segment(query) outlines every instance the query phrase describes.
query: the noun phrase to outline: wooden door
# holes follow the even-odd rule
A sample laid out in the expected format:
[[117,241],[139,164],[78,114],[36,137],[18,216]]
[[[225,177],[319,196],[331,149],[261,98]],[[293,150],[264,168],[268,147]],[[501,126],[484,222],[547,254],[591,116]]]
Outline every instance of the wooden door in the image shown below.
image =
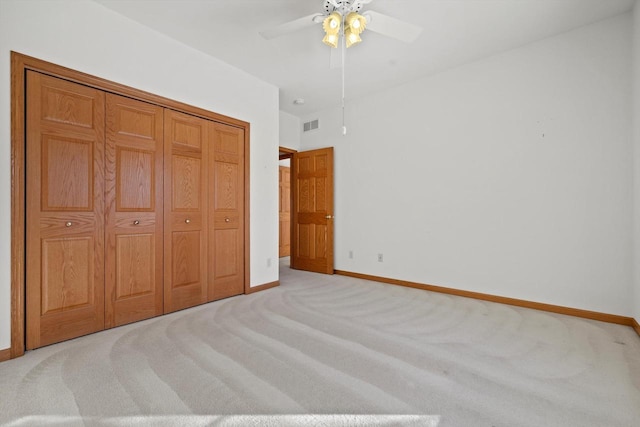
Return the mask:
[[244,195],[245,191],[244,172],[244,130],[231,126],[212,122],[210,126],[209,183],[208,195],[209,205],[209,228],[208,242],[209,254],[208,301],[214,300],[244,293]]
[[31,349],[104,329],[104,111],[105,97],[101,91],[34,72],[27,71],[26,192],[26,348]]
[[294,153],[292,159],[292,188],[294,204],[292,210],[292,239],[291,268],[329,274],[333,274],[333,232],[333,147],[304,152]]
[[155,316],[163,313],[163,127],[163,108],[154,105],[107,93],[106,104],[106,156],[105,160],[106,246],[105,256],[106,266],[106,327],[113,327]]
[[207,284],[207,219],[207,166],[209,121],[167,109],[165,113],[164,126],[164,168],[165,172],[164,179],[164,313],[174,311],[206,302],[208,293]]
[[291,238],[291,171],[290,167],[284,166],[280,166],[279,169],[279,257],[283,257],[290,256],[291,250],[291,246],[290,244]]

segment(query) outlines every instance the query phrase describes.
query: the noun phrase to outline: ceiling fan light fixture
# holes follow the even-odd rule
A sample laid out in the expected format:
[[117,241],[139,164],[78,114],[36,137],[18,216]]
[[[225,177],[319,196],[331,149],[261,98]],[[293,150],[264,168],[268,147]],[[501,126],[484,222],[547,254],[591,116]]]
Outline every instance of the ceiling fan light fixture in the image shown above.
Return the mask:
[[352,32],[359,35],[365,30],[367,21],[365,17],[355,12],[350,12],[347,16],[345,20],[345,26],[351,29],[351,33]]
[[346,47],[348,48],[355,44],[359,44],[362,40],[358,33],[354,32],[349,28],[348,27],[345,31],[345,37]]
[[326,34],[323,39],[322,41],[327,45],[333,48],[337,48],[338,46],[339,36],[336,34]]
[[338,48],[339,34],[342,22],[342,15],[337,12],[333,12],[325,18],[323,22],[323,28],[325,32],[325,35],[322,41],[327,45],[333,48]]
[[324,19],[323,24],[323,28],[326,34],[333,34],[337,35],[339,33],[342,21],[342,17],[339,12],[334,11]]

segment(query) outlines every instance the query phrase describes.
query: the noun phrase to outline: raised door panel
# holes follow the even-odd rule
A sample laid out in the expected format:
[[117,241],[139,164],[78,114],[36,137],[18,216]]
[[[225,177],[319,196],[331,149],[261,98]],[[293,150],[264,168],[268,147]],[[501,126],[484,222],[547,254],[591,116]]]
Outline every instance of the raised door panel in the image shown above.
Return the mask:
[[88,307],[94,304],[94,290],[92,285],[94,273],[92,260],[94,256],[94,243],[90,236],[82,237],[50,238],[42,238],[42,279],[47,285],[42,288],[41,311],[42,315]]
[[103,92],[52,77],[29,71],[27,75],[26,110],[27,114],[26,231],[26,347],[31,349],[101,330],[104,326],[104,113],[105,96]]
[[42,160],[42,171],[41,206],[43,211],[93,211],[93,147],[94,141],[55,135],[43,135],[41,148]]
[[116,326],[163,314],[163,166],[163,108],[108,93],[106,100],[106,251],[106,327]]
[[[150,150],[133,149],[129,147],[116,147],[115,161],[116,165],[116,181],[115,192],[116,212],[154,212],[156,207],[156,178],[161,180],[161,170],[157,171],[158,158],[162,158],[162,151]],[[156,143],[162,146],[162,139]]]
[[208,294],[209,301],[244,293],[244,193],[245,189],[244,174],[244,130],[231,126],[211,122],[209,133],[210,149],[208,166],[210,171],[209,180],[209,219],[211,226],[208,235],[208,245],[210,257],[208,264],[209,271]]
[[292,186],[294,204],[292,208],[292,218],[293,224],[291,264],[292,268],[329,274],[333,274],[333,148],[326,148],[312,151],[294,153],[292,160]]
[[200,251],[201,245],[201,233],[198,231],[177,231],[172,234],[172,284],[174,289],[187,286],[198,285],[201,279]]
[[141,234],[124,234],[117,236],[115,256],[117,256],[116,261],[115,300],[119,301],[130,298],[152,294],[156,291],[157,274],[156,273],[155,244],[156,236],[153,234]]
[[279,169],[279,257],[285,257],[290,255],[290,247],[291,211],[290,207],[291,191],[290,168],[285,166],[280,166]]
[[203,173],[202,168],[202,159],[198,157],[185,156],[178,154],[172,154],[172,171],[174,176],[172,182],[171,190],[172,196],[171,201],[174,212],[197,212],[201,211],[202,197],[202,192],[201,177]]
[[170,312],[207,302],[207,229],[208,225],[207,210],[207,184],[208,124],[206,120],[169,110],[165,110],[165,172],[164,191],[165,197],[164,260],[164,312]]

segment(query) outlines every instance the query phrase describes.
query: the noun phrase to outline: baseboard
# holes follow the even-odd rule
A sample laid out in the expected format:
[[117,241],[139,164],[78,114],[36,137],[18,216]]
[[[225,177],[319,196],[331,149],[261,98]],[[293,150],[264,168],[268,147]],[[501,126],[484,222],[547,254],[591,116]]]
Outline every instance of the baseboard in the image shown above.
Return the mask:
[[261,285],[250,287],[246,293],[247,294],[251,294],[253,293],[262,291],[276,287],[280,285],[279,281],[276,281],[272,282]]
[[567,315],[623,325],[628,326],[632,326],[640,335],[640,327],[634,318],[573,308],[554,305],[487,294],[444,287],[375,276],[347,271],[335,270],[336,274],[390,284],[459,296],[533,309]]
[[631,325],[639,336],[640,336],[640,325],[636,319],[634,318],[632,318],[632,325]]
[[11,353],[9,348],[1,350],[0,351],[0,362],[2,362],[10,359]]

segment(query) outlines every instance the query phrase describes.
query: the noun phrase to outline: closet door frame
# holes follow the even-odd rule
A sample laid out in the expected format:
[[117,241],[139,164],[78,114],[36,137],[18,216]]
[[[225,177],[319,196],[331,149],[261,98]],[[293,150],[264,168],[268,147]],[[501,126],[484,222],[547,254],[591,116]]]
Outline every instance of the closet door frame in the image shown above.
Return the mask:
[[127,97],[209,120],[233,126],[244,130],[244,178],[244,294],[250,293],[250,243],[249,202],[250,198],[249,177],[250,166],[249,162],[250,124],[246,122],[133,88],[12,51],[11,56],[11,337],[10,358],[15,358],[23,355],[25,351],[25,305],[26,299],[25,284],[25,252],[26,248],[25,217],[25,191],[26,175],[25,140],[26,126],[25,106],[26,94],[26,71],[30,70],[118,95]]

